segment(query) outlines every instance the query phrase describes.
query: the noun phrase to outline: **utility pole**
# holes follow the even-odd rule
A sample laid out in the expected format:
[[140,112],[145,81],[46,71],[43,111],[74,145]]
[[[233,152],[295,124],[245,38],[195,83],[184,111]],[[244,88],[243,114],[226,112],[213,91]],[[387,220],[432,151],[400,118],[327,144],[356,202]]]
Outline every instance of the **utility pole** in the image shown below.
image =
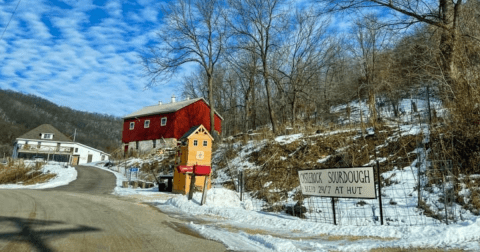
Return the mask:
[[73,142],[75,142],[76,134],[76,127],[75,129]]

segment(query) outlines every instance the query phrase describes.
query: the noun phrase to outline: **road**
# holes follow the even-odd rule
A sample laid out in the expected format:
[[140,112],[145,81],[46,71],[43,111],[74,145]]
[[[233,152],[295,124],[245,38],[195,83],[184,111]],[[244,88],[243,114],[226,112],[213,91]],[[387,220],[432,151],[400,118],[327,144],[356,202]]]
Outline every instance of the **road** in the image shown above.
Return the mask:
[[0,251],[43,251],[47,252],[54,251],[202,251],[226,251],[225,246],[217,242],[204,239],[187,230],[182,231],[182,221],[168,217],[153,207],[130,200],[121,198],[110,194],[115,186],[115,177],[112,173],[91,167],[77,166],[78,175],[77,180],[66,186],[44,190],[0,190]]

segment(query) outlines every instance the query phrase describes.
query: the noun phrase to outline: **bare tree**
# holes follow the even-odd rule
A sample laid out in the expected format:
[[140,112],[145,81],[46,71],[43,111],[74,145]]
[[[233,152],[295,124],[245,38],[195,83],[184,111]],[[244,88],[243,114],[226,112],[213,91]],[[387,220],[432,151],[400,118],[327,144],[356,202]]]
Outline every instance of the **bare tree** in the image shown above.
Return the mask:
[[[286,11],[283,7],[283,0],[246,0],[242,1],[228,0],[233,12],[229,14],[230,18],[230,24],[236,43],[236,48],[249,51],[258,55],[261,64],[262,74],[267,97],[267,102],[270,119],[272,126],[273,132],[277,133],[277,124],[274,111],[273,102],[273,95],[270,84],[270,72],[271,70],[269,66],[270,54],[281,41],[278,37],[285,29],[285,23]],[[254,46],[250,46],[252,43]]]
[[378,88],[378,81],[376,77],[378,56],[380,50],[384,47],[388,40],[387,35],[389,34],[382,27],[375,16],[370,15],[356,21],[354,27],[353,31],[356,41],[356,45],[353,51],[359,61],[362,74],[360,81],[363,86],[367,89],[368,95],[368,101],[370,113],[370,122],[375,127],[378,115],[377,116],[376,101],[376,92]]
[[149,48],[148,54],[142,57],[142,63],[147,73],[151,78],[150,86],[160,81],[160,82],[169,80],[179,69],[185,63],[193,62],[199,64],[202,68],[207,76],[208,88],[208,97],[210,108],[210,131],[214,134],[214,111],[213,82],[215,67],[222,57],[225,46],[227,34],[227,28],[223,13],[223,9],[224,3],[220,0],[180,0],[176,1],[171,1],[165,4],[162,9],[164,20],[164,24],[161,29],[157,34],[160,41],[159,45]]
[[294,13],[292,19],[292,31],[286,37],[286,42],[280,54],[285,56],[280,58],[280,62],[283,62],[277,70],[283,78],[287,80],[288,85],[284,91],[289,94],[290,100],[292,120],[293,125],[296,119],[296,107],[301,95],[303,95],[303,99],[308,99],[312,98],[310,95],[320,70],[332,55],[328,42],[328,38],[325,38],[327,22],[320,19],[320,16],[315,15],[314,11],[306,8],[298,8]]
[[408,27],[416,23],[424,23],[441,29],[441,36],[438,47],[441,53],[441,65],[446,79],[446,83],[454,88],[458,77],[457,63],[455,57],[458,47],[458,42],[459,36],[473,36],[465,32],[461,34],[459,23],[462,13],[462,9],[466,1],[460,0],[455,1],[451,0],[315,0],[318,2],[327,3],[331,10],[349,10],[368,7],[371,8],[385,8],[391,11],[393,18],[389,23],[389,25]]

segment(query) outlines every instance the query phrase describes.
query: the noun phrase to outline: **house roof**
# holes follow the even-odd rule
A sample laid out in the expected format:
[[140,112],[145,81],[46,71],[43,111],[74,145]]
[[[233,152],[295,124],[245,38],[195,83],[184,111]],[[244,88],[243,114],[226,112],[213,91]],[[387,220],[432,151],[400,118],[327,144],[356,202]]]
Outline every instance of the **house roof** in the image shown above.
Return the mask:
[[[158,114],[163,114],[168,113],[175,112],[179,110],[200,100],[203,100],[208,106],[208,102],[203,98],[194,98],[196,99],[191,99],[172,103],[168,103],[159,105],[154,105],[145,107],[124,117],[124,119],[134,118],[137,117]],[[216,111],[215,112],[223,121],[223,117]]]
[[53,138],[48,140],[57,141],[64,141],[71,142],[72,140],[56,129],[56,128],[49,124],[43,124],[22,135],[18,138],[28,139],[41,140],[45,140],[41,138],[41,134],[44,133],[51,133],[53,134]]
[[203,128],[205,131],[213,141],[213,137],[211,136],[203,125],[198,125],[196,126],[195,126],[191,128],[190,129],[190,130],[185,133],[180,139],[180,140],[187,139],[188,139],[188,137],[198,130],[198,129]]

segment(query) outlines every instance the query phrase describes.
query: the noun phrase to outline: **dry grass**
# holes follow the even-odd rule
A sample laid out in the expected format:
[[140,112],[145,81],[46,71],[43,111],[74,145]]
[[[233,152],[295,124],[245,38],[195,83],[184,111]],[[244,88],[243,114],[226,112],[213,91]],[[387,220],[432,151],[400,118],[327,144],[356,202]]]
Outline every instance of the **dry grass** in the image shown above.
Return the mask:
[[57,174],[45,174],[39,170],[43,167],[43,163],[38,162],[31,166],[27,166],[22,160],[18,160],[16,161],[11,161],[6,165],[0,165],[0,184],[13,184],[21,182],[25,185],[27,185],[45,182],[55,177]]
[[[393,169],[394,163],[407,162],[413,162],[416,156],[410,153],[417,147],[417,140],[415,136],[398,136],[396,129],[382,125],[378,125],[375,135],[366,136],[365,138],[359,137],[357,131],[348,131],[343,133],[307,136],[302,139],[288,144],[281,144],[271,140],[260,151],[252,153],[248,158],[249,162],[255,163],[260,169],[246,170],[246,190],[254,192],[254,196],[271,204],[287,199],[287,192],[299,186],[298,171],[306,169],[319,169],[335,167],[347,167],[362,166],[374,159],[375,149],[378,157],[388,157],[387,162],[382,165],[382,172]],[[318,164],[317,160],[329,157],[325,162]],[[301,200],[303,196],[299,194],[294,196],[295,200]],[[280,206],[266,210],[283,210]],[[266,182],[272,182],[267,188],[263,188]],[[391,141],[385,141],[389,137],[394,139]],[[277,189],[275,193],[271,191]]]

